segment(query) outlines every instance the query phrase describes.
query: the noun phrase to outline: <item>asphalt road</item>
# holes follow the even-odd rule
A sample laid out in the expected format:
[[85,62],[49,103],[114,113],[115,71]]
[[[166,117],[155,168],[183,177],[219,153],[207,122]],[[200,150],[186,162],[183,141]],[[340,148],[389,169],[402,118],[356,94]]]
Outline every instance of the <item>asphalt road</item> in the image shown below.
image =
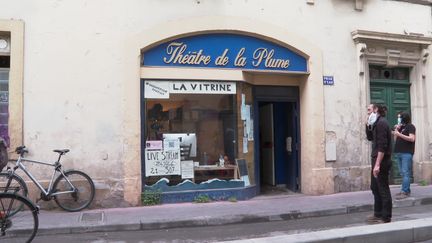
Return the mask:
[[[162,230],[130,231],[77,234],[47,235],[37,235],[33,242],[38,243],[55,242],[68,243],[77,242],[106,243],[159,242],[212,242],[229,240],[254,238],[279,235],[282,234],[290,234],[336,228],[365,225],[365,218],[372,212],[357,213],[304,219],[285,221],[279,221],[262,223],[242,224],[229,225],[205,227],[181,228]],[[394,209],[393,216],[393,221],[397,221],[432,217],[432,205],[427,205],[423,206],[399,208]]]

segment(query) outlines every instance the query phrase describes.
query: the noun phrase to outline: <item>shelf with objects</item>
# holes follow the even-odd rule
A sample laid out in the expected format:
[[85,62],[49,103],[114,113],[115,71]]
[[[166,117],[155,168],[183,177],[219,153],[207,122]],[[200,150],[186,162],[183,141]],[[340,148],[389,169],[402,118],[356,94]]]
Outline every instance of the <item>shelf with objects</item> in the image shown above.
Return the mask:
[[233,164],[229,161],[228,156],[225,155],[216,164],[212,165],[198,165],[194,167],[194,182],[198,183],[201,182],[206,181],[210,178],[215,178],[219,179],[224,180],[238,179],[237,165]]

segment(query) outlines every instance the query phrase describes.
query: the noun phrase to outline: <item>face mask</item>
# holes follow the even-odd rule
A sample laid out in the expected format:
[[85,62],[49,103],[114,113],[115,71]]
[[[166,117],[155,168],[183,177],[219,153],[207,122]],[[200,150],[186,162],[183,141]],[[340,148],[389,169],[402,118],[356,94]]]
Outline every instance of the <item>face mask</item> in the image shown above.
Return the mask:
[[402,122],[402,118],[398,117],[397,120],[398,125],[400,125]]
[[368,125],[372,125],[376,122],[377,118],[377,113],[372,112],[369,116],[368,121]]

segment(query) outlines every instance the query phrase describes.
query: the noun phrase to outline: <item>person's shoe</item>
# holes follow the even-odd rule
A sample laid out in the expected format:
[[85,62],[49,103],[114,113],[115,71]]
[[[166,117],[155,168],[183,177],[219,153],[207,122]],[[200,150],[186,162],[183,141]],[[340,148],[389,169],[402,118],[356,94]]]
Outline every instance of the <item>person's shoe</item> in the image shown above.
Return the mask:
[[378,224],[389,223],[392,221],[390,220],[386,220],[379,218],[379,219],[371,221],[368,221],[369,224]]
[[366,221],[370,223],[376,222],[377,221],[382,220],[381,218],[376,216],[373,214],[368,216],[367,217]]
[[403,192],[402,191],[395,194],[396,197],[401,195]]
[[396,200],[400,200],[408,198],[410,195],[410,193],[402,192],[400,195],[396,196]]

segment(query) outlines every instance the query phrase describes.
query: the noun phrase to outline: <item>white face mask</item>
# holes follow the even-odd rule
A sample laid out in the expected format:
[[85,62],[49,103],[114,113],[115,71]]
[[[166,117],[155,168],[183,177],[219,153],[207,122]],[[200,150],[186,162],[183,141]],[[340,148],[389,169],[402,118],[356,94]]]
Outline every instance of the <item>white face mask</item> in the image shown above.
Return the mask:
[[373,112],[369,115],[368,121],[368,125],[372,125],[376,122],[377,118],[377,113]]

